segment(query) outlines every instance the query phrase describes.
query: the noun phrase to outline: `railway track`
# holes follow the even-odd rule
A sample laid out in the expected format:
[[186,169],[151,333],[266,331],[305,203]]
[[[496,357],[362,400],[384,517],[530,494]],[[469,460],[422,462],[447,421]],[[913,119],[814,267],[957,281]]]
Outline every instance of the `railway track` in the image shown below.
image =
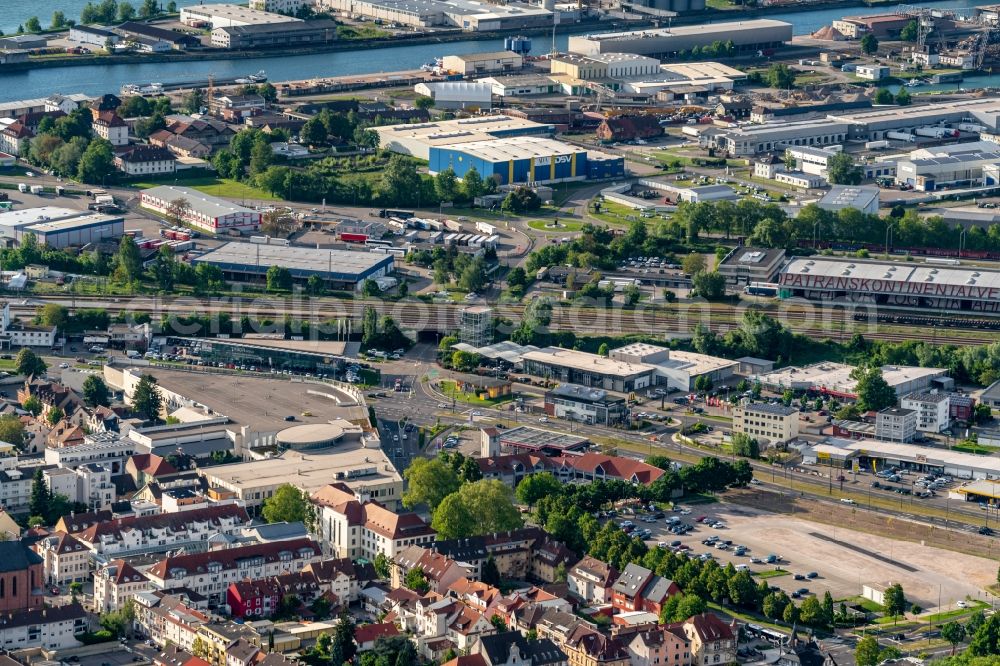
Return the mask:
[[[868,339],[894,341],[919,340],[952,345],[979,345],[1000,339],[1000,331],[957,327],[898,327],[906,330],[893,330],[892,326],[874,321],[858,321],[851,310],[840,308],[819,309],[802,305],[736,307],[723,304],[694,303],[689,306],[645,307],[630,309],[555,304],[549,327],[553,330],[569,330],[583,334],[612,334],[689,335],[699,323],[718,333],[723,333],[739,326],[746,311],[757,310],[774,317],[794,331],[815,338],[845,340],[857,332]],[[227,315],[234,319],[246,316],[256,320],[279,321],[288,317],[314,322],[337,319],[360,318],[365,307],[372,306],[382,315],[391,315],[403,328],[449,332],[457,329],[464,304],[409,301],[404,303],[367,299],[346,300],[278,298],[263,296],[210,299],[175,297],[150,297],[116,298],[81,296],[75,297],[35,297],[26,302],[11,304],[11,311],[24,316],[33,316],[42,303],[58,303],[74,309],[101,308],[113,313],[147,314],[153,316]],[[511,321],[515,327],[524,315],[525,306],[518,304],[495,304],[497,318]]]

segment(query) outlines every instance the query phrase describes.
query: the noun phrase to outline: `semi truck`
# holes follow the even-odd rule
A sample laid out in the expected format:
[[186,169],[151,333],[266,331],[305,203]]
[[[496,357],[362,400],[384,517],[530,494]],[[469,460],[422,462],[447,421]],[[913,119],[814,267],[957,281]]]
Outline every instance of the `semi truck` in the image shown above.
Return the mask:
[[912,133],[891,131],[885,134],[885,137],[890,140],[894,140],[908,142],[915,142],[916,138]]

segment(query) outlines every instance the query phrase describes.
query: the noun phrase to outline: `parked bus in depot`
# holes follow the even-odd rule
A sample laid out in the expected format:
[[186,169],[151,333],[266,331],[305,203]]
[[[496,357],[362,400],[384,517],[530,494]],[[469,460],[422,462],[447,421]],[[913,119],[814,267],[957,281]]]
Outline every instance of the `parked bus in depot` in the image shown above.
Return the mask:
[[776,283],[754,282],[750,282],[744,290],[744,293],[748,295],[772,297],[778,297],[780,286]]
[[393,217],[405,220],[414,217],[415,213],[412,211],[385,209],[381,209],[378,214],[380,218],[389,218]]
[[389,248],[394,244],[390,241],[368,239],[363,242],[368,247],[376,247]]

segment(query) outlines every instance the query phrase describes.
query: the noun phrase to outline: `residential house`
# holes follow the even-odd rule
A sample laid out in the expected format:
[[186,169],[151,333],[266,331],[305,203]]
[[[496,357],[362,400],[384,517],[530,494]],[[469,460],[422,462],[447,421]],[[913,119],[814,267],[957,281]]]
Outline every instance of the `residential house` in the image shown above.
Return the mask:
[[212,149],[207,145],[197,140],[174,134],[164,128],[150,135],[149,140],[151,145],[165,148],[176,156],[180,157],[204,159],[209,157]]
[[376,641],[380,638],[390,638],[401,635],[395,624],[388,622],[381,623],[365,624],[357,626],[355,630],[355,641],[360,652],[368,651],[374,648]]
[[423,572],[431,591],[441,594],[453,583],[469,574],[469,570],[449,557],[434,550],[418,546],[409,546],[400,551],[392,561],[391,572],[391,581],[394,588],[403,586],[407,573],[412,569],[419,569]]
[[7,510],[0,509],[0,541],[16,540],[21,538],[22,530],[19,524],[15,521]]
[[179,474],[179,470],[163,457],[155,454],[134,454],[127,460],[125,467],[125,473],[133,479],[136,487],[139,488],[154,481],[165,485]]
[[405,547],[416,545],[428,545],[433,542],[435,533],[426,522],[414,513],[397,514],[375,501],[360,501],[346,484],[336,483],[324,487],[311,495],[311,501],[317,508],[318,533],[326,551],[336,557],[363,558],[373,562],[379,554],[392,559]]
[[89,548],[71,535],[61,532],[57,532],[36,542],[33,547],[36,553],[42,558],[45,583],[58,586],[89,579],[90,568],[89,564],[90,554]]
[[708,666],[716,664],[730,664],[736,662],[737,656],[737,644],[735,628],[710,612],[694,616],[684,621],[682,628],[690,643],[691,663],[695,666]]
[[274,578],[254,580],[247,579],[231,583],[226,592],[226,602],[229,606],[232,617],[241,618],[247,617],[252,619],[269,617],[278,611],[285,591]]
[[576,629],[560,646],[567,655],[570,666],[631,666],[629,652],[618,638],[609,637],[599,632],[581,626]]
[[208,662],[182,649],[176,645],[168,644],[163,647],[152,659],[153,666],[211,666]]
[[103,613],[116,611],[120,609],[130,600],[134,599],[140,593],[149,592],[152,588],[152,584],[145,575],[124,560],[116,559],[94,571],[94,604],[98,612]]
[[45,577],[43,559],[21,541],[2,541],[0,545],[0,612],[10,612],[25,611],[42,608],[43,604]]
[[369,583],[378,578],[372,563],[360,563],[348,558],[324,559],[304,566],[303,572],[312,574],[319,584],[322,591],[334,595],[341,604],[349,604],[357,601],[360,593]]
[[466,538],[439,541],[434,544],[435,551],[472,568],[476,578],[481,577],[483,563],[492,558],[502,577],[523,580],[530,579],[545,582],[554,582],[560,565],[568,569],[576,560],[575,555],[559,542],[554,540],[542,528],[530,527]]
[[114,146],[123,146],[128,145],[129,139],[129,132],[128,127],[124,120],[114,111],[99,111],[96,109],[92,109],[93,116],[92,123],[92,129],[95,135],[108,141]]
[[182,548],[189,552],[206,549],[208,537],[217,534],[235,536],[249,519],[246,509],[235,504],[222,504],[187,511],[123,517],[92,524],[74,535],[95,553],[106,557],[127,556],[163,552]]
[[209,617],[178,596],[157,592],[138,593],[135,598],[136,624],[141,634],[148,637],[160,646],[171,644],[190,652],[200,628],[209,622]]
[[715,112],[717,116],[740,120],[748,118],[751,114],[753,107],[752,101],[746,98],[739,96],[724,95],[720,97],[720,101],[715,108]]
[[90,630],[87,613],[79,603],[72,603],[65,605],[0,614],[0,648],[7,652],[30,649],[57,650],[79,647],[81,643],[75,638],[77,634]]
[[252,580],[276,576],[283,573],[301,571],[305,565],[321,560],[321,549],[317,543],[309,539],[239,546],[202,553],[167,557],[154,564],[145,572],[155,587],[165,590],[188,588],[215,601],[222,602],[230,583],[248,578]]
[[266,100],[258,94],[250,94],[246,95],[218,95],[212,99],[209,108],[209,112],[229,122],[243,122],[246,117],[263,113],[266,108]]
[[612,587],[612,606],[622,612],[645,611],[658,614],[663,604],[670,596],[680,593],[680,588],[676,583],[655,574],[650,570],[637,564],[631,563],[626,567]]
[[46,437],[46,445],[51,448],[56,448],[75,447],[84,444],[86,433],[83,428],[67,419],[63,418],[56,423],[51,429]]
[[489,635],[480,636],[472,647],[471,654],[481,656],[484,666],[568,666],[567,655],[554,643],[549,639],[545,638],[530,641],[517,631],[507,631]]
[[418,599],[410,606],[404,606],[399,617],[401,628],[414,634],[419,652],[429,659],[440,658],[435,655],[447,644],[457,651],[468,651],[480,635],[495,633],[495,628],[483,614],[458,601],[432,593]]
[[570,593],[581,599],[586,603],[599,604],[606,604],[611,602],[613,586],[618,577],[618,571],[612,566],[588,555],[575,564],[568,572],[567,581]]
[[28,377],[17,392],[17,401],[23,405],[31,396],[36,398],[42,403],[42,410],[39,415],[42,418],[47,418],[49,410],[57,408],[66,416],[71,416],[78,410],[86,410],[86,406],[81,396],[72,389],[56,382]]
[[116,154],[114,160],[116,168],[129,176],[137,176],[170,174],[175,172],[177,160],[173,153],[165,148],[148,145],[134,145]]
[[235,133],[227,124],[212,118],[203,118],[197,119],[187,116],[170,116],[166,130],[177,136],[196,141],[211,147],[228,145],[231,138]]
[[253,666],[257,661],[264,654],[260,647],[241,637],[226,649],[225,658],[225,666]]
[[604,119],[596,130],[596,135],[599,140],[606,142],[634,141],[638,139],[648,139],[663,136],[664,128],[660,125],[657,117],[652,115],[624,115]]
[[67,116],[67,112],[60,109],[48,110],[30,112],[18,115],[16,120],[26,127],[33,135],[37,133],[40,125],[43,119],[48,118],[54,121]]
[[0,152],[15,156],[24,156],[25,151],[29,141],[34,135],[29,129],[19,122],[14,122],[0,130]]
[[629,636],[623,636],[622,640],[629,653],[632,666],[689,666],[691,662],[690,643],[680,623],[640,630]]

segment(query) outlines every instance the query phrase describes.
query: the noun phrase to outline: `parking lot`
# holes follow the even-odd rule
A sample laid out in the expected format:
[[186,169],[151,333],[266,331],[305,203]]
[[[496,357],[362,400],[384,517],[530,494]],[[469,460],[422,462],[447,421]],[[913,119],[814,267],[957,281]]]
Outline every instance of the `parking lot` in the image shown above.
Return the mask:
[[[939,595],[943,606],[950,607],[967,596],[983,599],[982,588],[995,582],[996,561],[791,518],[741,506],[720,503],[689,507],[691,513],[668,512],[666,516],[676,516],[696,528],[681,537],[670,533],[663,519],[649,524],[630,516],[637,526],[651,529],[653,535],[646,541],[649,546],[680,541],[694,557],[708,552],[721,564],[748,565],[751,572],[758,573],[782,569],[789,573],[768,577],[768,583],[791,593],[806,587],[809,593],[822,596],[828,589],[837,600],[859,595],[864,583],[884,584],[896,581],[903,586],[907,599],[925,608],[937,607]],[[725,550],[701,543],[712,536],[733,543]],[[695,521],[702,516],[724,522],[724,528],[716,529]],[[750,559],[766,560],[769,555],[781,556],[775,564],[757,563]],[[739,544],[747,549],[744,555],[736,557],[732,548]],[[817,574],[813,579],[804,578],[809,573]],[[803,575],[803,580],[796,580],[795,574]]]

